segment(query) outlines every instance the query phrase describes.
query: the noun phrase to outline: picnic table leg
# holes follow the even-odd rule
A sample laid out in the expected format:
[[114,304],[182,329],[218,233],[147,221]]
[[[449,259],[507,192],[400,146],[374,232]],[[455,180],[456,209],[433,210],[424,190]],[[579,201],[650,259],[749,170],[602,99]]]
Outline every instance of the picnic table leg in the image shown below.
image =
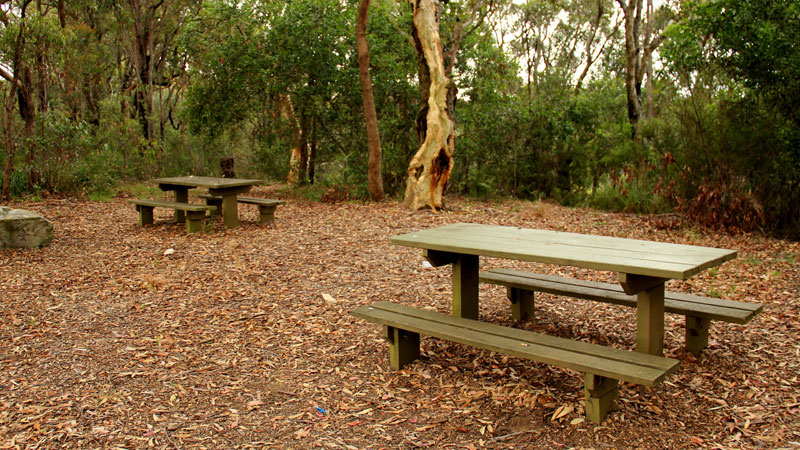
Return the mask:
[[479,260],[478,255],[470,255],[425,249],[423,253],[424,257],[435,267],[452,264],[452,314],[456,317],[478,320]]
[[233,228],[237,227],[239,223],[238,219],[237,202],[237,197],[234,193],[233,195],[222,195],[222,210],[223,220],[226,228]]
[[656,277],[619,273],[619,281],[625,293],[631,295],[637,294],[637,328],[636,351],[659,356],[663,356],[664,330],[664,311],[665,279]]
[[394,370],[399,370],[405,365],[419,358],[420,354],[420,334],[390,326],[384,326],[383,330],[384,336],[388,341],[390,345],[390,367]]
[[663,356],[664,330],[664,284],[662,283],[650,289],[641,292],[637,294],[637,336],[636,351],[659,356]]
[[605,417],[615,406],[615,401],[618,396],[618,380],[591,374],[585,372],[584,377],[585,411],[586,417],[591,421],[595,423],[601,423]]
[[709,333],[711,322],[709,319],[690,316],[686,316],[685,339],[686,350],[697,356],[702,350],[708,346]]
[[512,317],[516,320],[520,321],[533,317],[534,309],[534,291],[512,287],[507,287],[507,295],[511,303],[512,313]]
[[479,257],[476,255],[464,255],[458,254],[452,265],[452,314],[457,317],[478,320],[479,312],[478,291],[479,293]]
[[[175,201],[181,203],[188,203],[188,187],[175,187],[174,191]],[[185,212],[180,210],[175,210],[175,218],[176,222],[185,222],[186,219]]]

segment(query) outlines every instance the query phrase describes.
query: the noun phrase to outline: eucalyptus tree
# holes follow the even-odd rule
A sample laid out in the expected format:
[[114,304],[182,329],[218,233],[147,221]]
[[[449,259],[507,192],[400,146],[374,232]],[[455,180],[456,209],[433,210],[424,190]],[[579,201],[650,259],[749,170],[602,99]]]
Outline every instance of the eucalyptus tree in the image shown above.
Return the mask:
[[631,127],[633,137],[637,136],[640,118],[642,117],[642,84],[645,75],[652,66],[652,54],[666,38],[662,30],[674,20],[675,14],[670,8],[668,4],[664,4],[656,11],[652,0],[616,0],[624,14],[625,58],[625,81],[628,119]]
[[559,77],[566,84],[571,84],[576,93],[580,92],[585,80],[603,54],[618,43],[620,37],[618,33],[623,17],[614,6],[613,0],[567,0],[547,1],[531,0],[515,6],[510,13],[514,19],[513,38],[510,44],[510,50],[524,62],[524,73],[527,78],[528,94],[532,94],[532,88],[538,85],[543,75]]
[[[463,2],[448,2],[448,15],[441,13],[444,9],[438,0],[410,0],[412,15],[412,30],[411,34],[418,58],[418,82],[420,97],[420,108],[417,117],[416,126],[420,147],[408,165],[406,186],[403,203],[411,209],[429,208],[437,210],[443,207],[442,195],[452,170],[456,136],[455,116],[457,89],[453,72],[464,38],[475,32],[494,9],[496,1],[470,0]],[[447,16],[445,39],[440,32],[440,20]]]
[[364,113],[368,139],[369,154],[367,183],[372,199],[378,201],[382,199],[384,194],[381,165],[382,160],[379,129],[375,106],[373,86],[369,71],[369,64],[370,58],[367,37],[367,28],[370,0],[360,0],[356,28],[356,36],[358,56],[359,72],[364,109]]
[[[33,190],[41,181],[41,172],[36,165],[42,157],[35,132],[37,115],[50,110],[51,91],[65,71],[64,56],[69,33],[64,16],[64,3],[50,4],[29,0],[6,0],[0,4],[0,59],[4,64],[0,65],[0,76],[9,84],[5,107],[5,160],[3,172],[3,197],[9,197],[9,178],[14,168],[17,147],[26,149],[25,160],[29,189]],[[15,108],[23,122],[22,139],[17,138],[13,116]]]
[[421,98],[426,98],[426,107],[418,117],[417,134],[424,137],[419,149],[409,163],[407,183],[403,203],[408,207],[415,210],[427,207],[436,210],[443,206],[442,193],[453,166],[453,154],[455,147],[455,128],[447,110],[447,98],[449,81],[445,74],[444,59],[440,34],[436,0],[410,0],[413,18],[413,35],[420,61],[420,84]]
[[196,15],[201,5],[201,0],[119,0],[115,3],[115,11],[120,41],[127,54],[127,64],[123,81],[124,91],[133,91],[133,107],[141,127],[142,136],[149,142],[154,135],[151,119],[153,112],[153,94],[155,90],[169,87],[181,71],[183,67],[170,67],[170,60],[176,49],[175,40],[187,20]]

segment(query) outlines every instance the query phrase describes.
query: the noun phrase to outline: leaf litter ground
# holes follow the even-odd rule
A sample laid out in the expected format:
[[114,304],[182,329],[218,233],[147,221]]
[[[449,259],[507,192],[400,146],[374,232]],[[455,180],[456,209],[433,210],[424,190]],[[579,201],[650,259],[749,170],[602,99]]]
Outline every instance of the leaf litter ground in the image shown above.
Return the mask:
[[[795,242],[701,230],[656,218],[519,202],[484,202],[450,199],[448,211],[412,213],[396,204],[318,203],[291,198],[277,210],[275,225],[258,225],[256,208],[240,206],[241,227],[227,231],[218,219],[205,231],[188,236],[167,210],[156,210],[156,225],[139,228],[134,208],[123,198],[101,203],[59,199],[9,205],[37,211],[54,222],[55,238],[50,247],[34,250],[0,250],[0,449],[269,448],[314,449],[697,448],[800,448],[800,299],[800,245]],[[449,268],[424,268],[420,251],[388,244],[392,235],[457,222],[474,222],[587,233],[738,249],[739,258],[684,282],[669,282],[668,289],[765,304],[765,311],[746,326],[713,323],[710,346],[698,359],[683,350],[683,318],[667,315],[665,355],[681,360],[680,371],[655,389],[622,383],[618,408],[599,426],[583,419],[581,374],[423,336],[422,358],[397,373],[388,368],[388,352],[377,325],[354,319],[348,311],[381,299],[448,313],[450,290]],[[481,285],[481,320],[626,349],[634,348],[634,311],[626,308],[546,295],[537,296],[535,320],[515,324],[503,288]],[[481,268],[502,266],[613,282],[612,273],[483,258]],[[257,189],[255,195],[276,197],[275,186]]]

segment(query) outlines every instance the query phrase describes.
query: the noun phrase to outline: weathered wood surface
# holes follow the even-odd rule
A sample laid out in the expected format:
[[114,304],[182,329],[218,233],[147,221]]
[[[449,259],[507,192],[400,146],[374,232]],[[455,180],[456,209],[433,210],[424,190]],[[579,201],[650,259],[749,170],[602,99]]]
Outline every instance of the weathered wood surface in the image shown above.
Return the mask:
[[657,356],[617,349],[471,320],[386,302],[377,303],[350,311],[354,316],[384,325],[383,332],[390,345],[390,365],[396,371],[419,357],[420,334],[426,335],[488,350],[584,372],[584,388],[586,417],[599,424],[613,408],[618,394],[618,380],[651,386],[658,384],[678,369],[678,361]]
[[[188,201],[188,189],[198,187],[207,188],[211,195],[220,197],[222,201],[219,206],[226,228],[233,228],[239,225],[236,197],[237,195],[247,193],[253,186],[261,184],[261,180],[255,179],[246,179],[224,178],[192,176],[160,178],[153,180],[161,190],[175,192],[176,201],[183,202]],[[181,218],[180,211],[176,210],[176,218],[179,222]]]
[[[286,204],[284,200],[271,199],[251,197],[237,197],[237,202],[239,203],[259,205],[281,205]],[[207,194],[198,194],[198,197],[204,199],[209,200],[213,200],[217,199],[221,201],[223,197],[219,197]]]
[[144,199],[133,199],[129,201],[134,204],[139,214],[139,222],[141,226],[152,224],[154,223],[153,210],[156,207],[160,207],[184,212],[186,216],[176,217],[176,221],[186,223],[187,233],[193,233],[202,230],[202,223],[206,216],[206,211],[213,211],[217,209],[216,206],[201,205],[179,202],[174,202]]
[[153,182],[157,183],[162,190],[171,190],[169,186],[199,187],[211,189],[221,189],[259,185],[263,182],[258,179],[247,179],[225,178],[194,176],[182,176],[180,177],[171,177],[154,179]]
[[[533,273],[508,269],[493,269],[480,273],[480,282],[567,296],[632,307],[637,307],[637,296],[625,294],[620,286],[614,284],[567,278],[550,275]],[[674,292],[666,292],[664,302],[665,312],[744,325],[763,310],[763,305],[759,303],[748,303]]]
[[513,259],[602,270],[667,279],[686,279],[702,271],[736,257],[737,252],[733,250],[591,235],[503,226],[461,223],[409,233],[390,238],[392,244],[453,253]]
[[[274,214],[277,206],[284,204],[286,202],[282,200],[269,199],[252,197],[237,197],[236,199],[237,203],[257,205],[259,210],[259,222],[263,224],[274,223]],[[198,197],[206,200],[206,203],[210,205],[223,206],[223,197],[209,194],[199,194]]]
[[445,314],[413,308],[388,302],[378,302],[372,305],[358,308],[350,313],[360,318],[392,327],[489,350],[597,375],[649,386],[653,386],[678,369],[679,361],[662,357],[592,344],[474,320],[458,318]]
[[217,209],[213,206],[203,205],[187,203],[166,201],[143,199],[130,199],[131,204],[153,207],[160,207],[170,209],[177,209],[185,211],[207,211]]

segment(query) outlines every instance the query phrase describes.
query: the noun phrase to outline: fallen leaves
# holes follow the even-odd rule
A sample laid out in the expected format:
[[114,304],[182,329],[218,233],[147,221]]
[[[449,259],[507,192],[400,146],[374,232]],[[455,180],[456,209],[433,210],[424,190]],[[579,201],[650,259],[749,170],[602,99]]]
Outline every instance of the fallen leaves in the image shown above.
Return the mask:
[[[472,202],[453,199],[449,212],[413,214],[393,204],[320,204],[294,199],[278,209],[274,226],[260,226],[254,208],[242,209],[242,226],[228,231],[216,221],[210,231],[188,236],[167,210],[152,227],[138,228],[135,211],[123,201],[97,203],[55,199],[21,206],[41,212],[57,224],[56,240],[50,247],[32,251],[0,250],[0,449],[101,448],[375,448],[719,448],[788,447],[799,441],[800,301],[797,297],[800,245],[756,236],[733,236],[691,229],[659,230],[640,217],[547,206],[543,215],[525,204]],[[388,300],[440,311],[450,311],[450,268],[425,267],[420,252],[387,244],[389,236],[453,222],[478,222],[620,236],[740,249],[740,258],[669,288],[699,293],[715,290],[734,300],[765,302],[765,312],[748,325],[713,324],[712,347],[696,359],[683,351],[683,318],[667,316],[667,353],[683,362],[680,371],[654,389],[622,383],[618,410],[599,426],[585,421],[582,408],[582,379],[579,373],[427,338],[422,341],[423,358],[398,372],[389,370],[387,347],[378,327],[353,319],[347,311],[375,300]],[[537,294],[535,320],[522,323],[511,321],[505,291],[492,286],[481,286],[481,320],[623,348],[633,347],[633,314],[627,309]],[[501,265],[608,281],[614,276],[574,268],[482,259],[482,267]]]

